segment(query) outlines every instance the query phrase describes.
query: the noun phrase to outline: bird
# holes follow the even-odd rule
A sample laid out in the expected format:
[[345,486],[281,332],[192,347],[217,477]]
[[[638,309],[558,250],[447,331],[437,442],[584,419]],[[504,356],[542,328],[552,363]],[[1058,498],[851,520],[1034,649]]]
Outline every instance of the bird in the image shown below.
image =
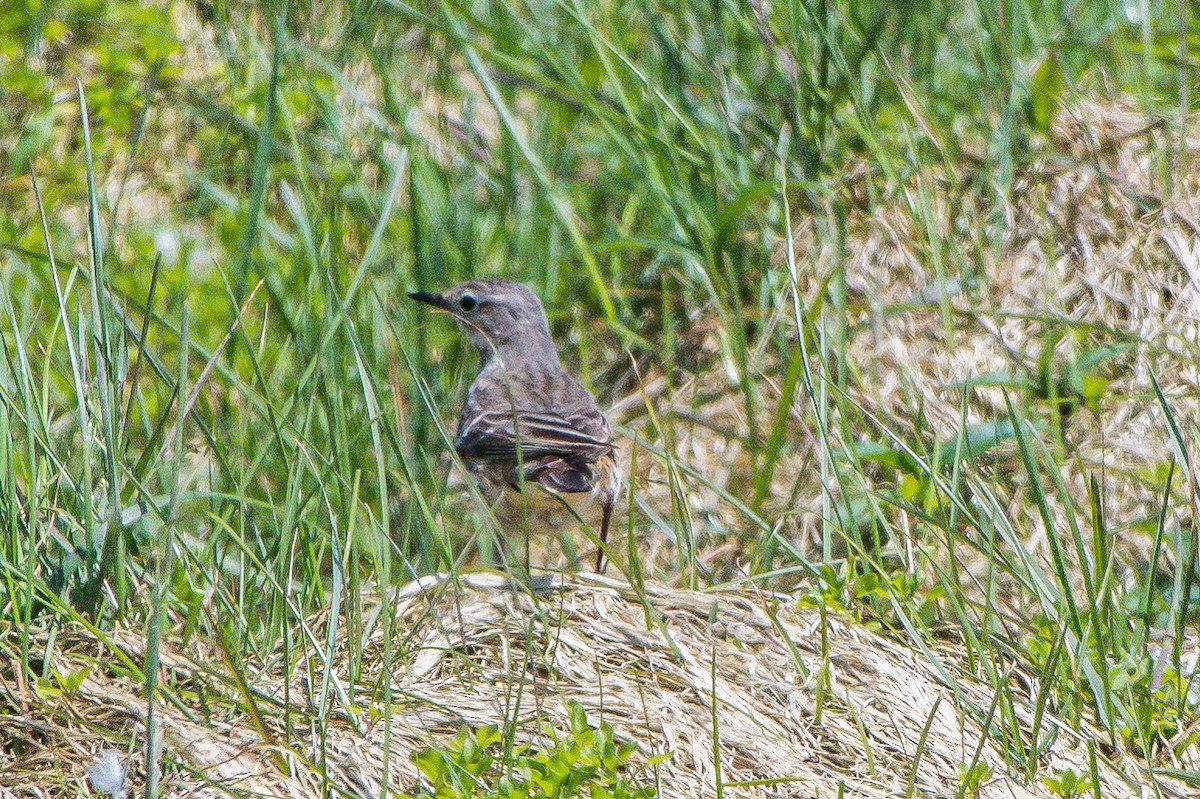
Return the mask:
[[604,571],[605,545],[614,507],[622,482],[613,430],[592,394],[564,369],[552,339],[543,303],[531,289],[515,280],[468,280],[440,293],[416,291],[407,296],[450,315],[480,356],[480,368],[469,388],[460,416],[454,447],[502,524],[523,526],[527,534],[559,532],[585,524],[600,531],[595,571]]

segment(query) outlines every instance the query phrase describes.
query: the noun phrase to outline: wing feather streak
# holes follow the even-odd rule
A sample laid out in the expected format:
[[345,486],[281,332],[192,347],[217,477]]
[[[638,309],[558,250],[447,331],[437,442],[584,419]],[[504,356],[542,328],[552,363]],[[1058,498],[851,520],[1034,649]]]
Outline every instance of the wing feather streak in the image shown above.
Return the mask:
[[591,462],[613,451],[614,447],[612,433],[603,417],[597,413],[574,419],[569,419],[551,412],[518,410],[514,415],[497,410],[480,413],[465,421],[455,442],[456,451],[463,457],[508,459],[517,458],[519,449],[521,459],[530,460],[554,454],[572,461]]

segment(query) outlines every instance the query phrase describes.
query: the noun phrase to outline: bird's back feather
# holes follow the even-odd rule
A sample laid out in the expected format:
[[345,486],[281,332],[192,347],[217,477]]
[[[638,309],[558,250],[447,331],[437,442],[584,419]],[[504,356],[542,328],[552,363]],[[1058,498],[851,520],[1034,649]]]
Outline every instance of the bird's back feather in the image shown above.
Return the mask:
[[524,481],[542,482],[549,489],[568,493],[592,490],[590,465],[602,458],[611,456],[615,449],[613,433],[606,419],[589,393],[554,363],[554,368],[507,370],[501,366],[487,369],[479,375],[469,391],[460,421],[455,449],[467,461],[484,461],[479,466],[492,473],[511,471],[508,482],[515,486]]

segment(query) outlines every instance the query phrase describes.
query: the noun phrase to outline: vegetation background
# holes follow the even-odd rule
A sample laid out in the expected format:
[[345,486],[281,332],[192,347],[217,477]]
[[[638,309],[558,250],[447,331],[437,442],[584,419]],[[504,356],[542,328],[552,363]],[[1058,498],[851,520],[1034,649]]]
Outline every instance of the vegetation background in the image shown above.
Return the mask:
[[[264,662],[302,646],[344,646],[357,664],[367,596],[425,574],[460,570],[492,551],[487,515],[458,496],[445,427],[475,364],[449,325],[406,305],[405,293],[484,275],[524,280],[545,300],[563,356],[614,409],[634,477],[616,565],[625,577],[706,589],[750,584],[797,593],[920,648],[948,637],[962,643],[1002,707],[997,724],[1014,772],[1035,781],[1045,740],[1028,738],[1004,712],[1012,663],[1043,679],[1035,706],[1098,729],[1101,757],[1133,756],[1147,771],[1197,781],[1195,471],[1198,342],[1195,117],[1200,9],[1184,0],[948,2],[730,2],[386,0],[323,2],[19,0],[0,15],[0,607],[0,707],[25,717],[30,687],[56,697],[72,686],[49,666],[59,626],[144,632],[146,662],[111,665],[154,691],[159,643],[209,642],[233,662]],[[0,723],[0,771],[28,780],[47,745],[19,724]],[[1071,301],[1109,276],[1126,280],[1108,303]],[[1101,795],[1096,778],[1056,776],[1050,790]]]

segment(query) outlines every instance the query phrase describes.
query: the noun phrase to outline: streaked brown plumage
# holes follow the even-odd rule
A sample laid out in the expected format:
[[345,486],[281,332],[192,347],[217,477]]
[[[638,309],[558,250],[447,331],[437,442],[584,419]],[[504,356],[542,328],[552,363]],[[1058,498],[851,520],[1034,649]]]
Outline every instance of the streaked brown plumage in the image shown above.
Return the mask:
[[414,292],[408,296],[450,313],[481,356],[480,371],[470,387],[460,418],[455,446],[500,520],[533,533],[572,529],[581,520],[594,528],[598,521],[601,548],[597,556],[597,571],[603,568],[603,548],[620,482],[612,430],[591,394],[564,370],[558,358],[540,299],[523,284],[501,280],[475,280],[462,283],[441,294]]

